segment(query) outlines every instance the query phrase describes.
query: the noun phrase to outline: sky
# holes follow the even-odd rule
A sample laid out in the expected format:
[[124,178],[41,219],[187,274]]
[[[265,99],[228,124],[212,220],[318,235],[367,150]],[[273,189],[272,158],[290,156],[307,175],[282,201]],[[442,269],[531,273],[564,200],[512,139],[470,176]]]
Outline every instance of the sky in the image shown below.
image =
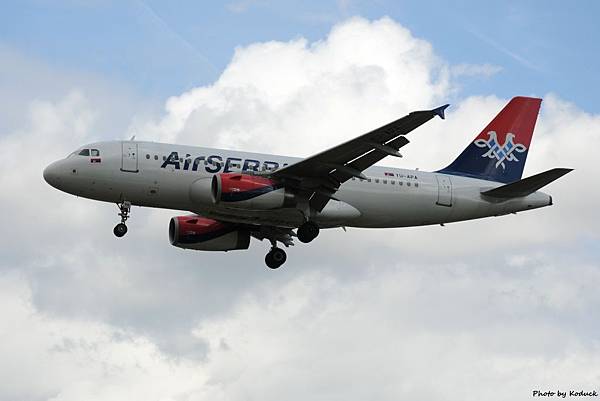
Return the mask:
[[[599,306],[600,259],[597,204],[600,175],[594,151],[600,146],[600,98],[592,83],[600,62],[594,50],[599,33],[596,2],[494,2],[309,2],[234,1],[230,2],[70,1],[5,2],[0,18],[0,152],[5,168],[0,174],[0,209],[4,211],[0,260],[0,400],[190,400],[309,399],[324,400],[403,399],[486,400],[531,399],[532,390],[600,390]],[[183,251],[168,244],[168,220],[182,211],[133,208],[127,236],[117,240],[111,232],[117,220],[117,207],[60,193],[42,181],[42,168],[87,142],[135,136],[139,139],[302,156],[313,154],[416,110],[451,103],[445,120],[436,119],[412,133],[402,160],[384,160],[383,164],[434,171],[450,162],[514,95],[536,95],[544,99],[524,174],[531,175],[558,166],[576,170],[548,187],[555,206],[520,214],[440,226],[384,230],[325,230],[314,243],[289,248],[287,265],[274,272],[263,267],[268,244],[254,240],[247,252],[216,253]]]

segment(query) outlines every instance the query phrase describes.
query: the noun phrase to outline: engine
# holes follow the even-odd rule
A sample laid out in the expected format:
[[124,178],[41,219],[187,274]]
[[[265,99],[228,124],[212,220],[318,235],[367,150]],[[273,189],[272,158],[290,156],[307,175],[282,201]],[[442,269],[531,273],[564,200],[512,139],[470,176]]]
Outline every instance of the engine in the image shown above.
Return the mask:
[[246,174],[234,173],[221,173],[213,176],[209,188],[208,179],[200,179],[193,183],[190,189],[190,197],[194,202],[206,204],[206,203],[219,204],[225,206],[244,209],[266,210],[294,206],[295,202],[295,195],[281,184],[274,180],[268,178]]
[[241,249],[248,249],[250,241],[250,232],[235,224],[225,222],[221,222],[200,216],[191,215],[189,216],[180,216],[171,218],[169,226],[169,239],[172,245],[180,248],[209,251],[225,251]]

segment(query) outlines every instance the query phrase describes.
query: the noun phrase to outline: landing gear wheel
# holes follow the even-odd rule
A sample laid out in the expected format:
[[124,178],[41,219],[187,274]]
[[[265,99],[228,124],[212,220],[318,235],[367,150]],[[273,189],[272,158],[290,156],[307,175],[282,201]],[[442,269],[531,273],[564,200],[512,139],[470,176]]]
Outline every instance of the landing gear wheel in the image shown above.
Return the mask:
[[113,231],[114,235],[120,238],[124,236],[127,232],[127,227],[125,223],[129,216],[130,211],[131,207],[131,202],[127,201],[120,202],[122,203],[117,203],[120,213],[118,214],[121,218],[121,222],[114,227]]
[[127,232],[127,227],[124,223],[120,223],[115,226],[113,231],[115,236],[119,237],[119,238],[124,236]]
[[272,269],[276,269],[280,267],[280,266],[284,264],[287,258],[286,254],[284,250],[280,248],[274,247],[265,257],[265,262],[268,267]]
[[303,224],[298,228],[297,232],[297,236],[300,241],[304,243],[309,243],[317,237],[319,233],[319,227],[314,223],[309,221]]

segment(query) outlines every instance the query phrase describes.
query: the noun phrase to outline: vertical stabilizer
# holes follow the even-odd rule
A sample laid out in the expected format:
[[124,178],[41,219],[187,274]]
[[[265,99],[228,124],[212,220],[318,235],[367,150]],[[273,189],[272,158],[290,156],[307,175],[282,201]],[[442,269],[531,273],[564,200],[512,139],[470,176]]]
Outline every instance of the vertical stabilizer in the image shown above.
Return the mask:
[[465,176],[487,180],[506,183],[517,181],[521,179],[541,103],[542,99],[525,97],[514,97],[498,114],[449,166],[439,171],[440,173]]

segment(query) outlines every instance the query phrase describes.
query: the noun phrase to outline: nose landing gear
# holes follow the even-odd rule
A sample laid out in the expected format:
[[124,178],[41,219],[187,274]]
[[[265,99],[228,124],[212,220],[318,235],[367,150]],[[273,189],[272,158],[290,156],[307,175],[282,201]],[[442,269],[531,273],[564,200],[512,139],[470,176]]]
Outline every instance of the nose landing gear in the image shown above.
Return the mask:
[[118,214],[121,218],[121,222],[114,227],[113,231],[114,235],[120,238],[124,236],[127,232],[127,227],[125,223],[129,216],[130,211],[131,207],[131,202],[127,201],[124,201],[116,205],[119,207],[120,213]]
[[127,232],[127,226],[123,223],[119,223],[114,227],[113,232],[115,236],[119,237],[119,238],[124,236]]

